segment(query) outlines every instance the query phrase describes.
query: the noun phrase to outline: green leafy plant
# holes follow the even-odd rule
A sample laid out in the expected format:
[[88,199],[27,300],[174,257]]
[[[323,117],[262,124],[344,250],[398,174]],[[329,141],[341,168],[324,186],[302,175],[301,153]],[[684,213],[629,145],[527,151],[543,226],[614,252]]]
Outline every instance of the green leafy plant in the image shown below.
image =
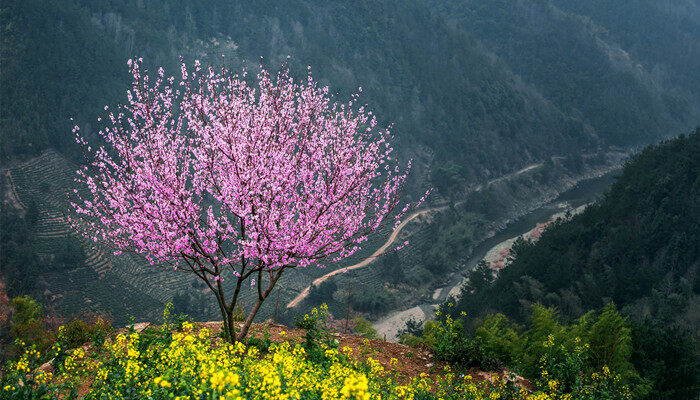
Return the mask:
[[103,317],[96,314],[86,314],[58,328],[57,342],[68,348],[73,348],[81,346],[87,343],[91,343],[99,345],[103,342],[107,334],[113,330],[110,322]]
[[540,361],[540,372],[538,378],[534,380],[535,387],[541,390],[579,400],[595,400],[599,399],[616,400],[630,399],[631,395],[630,388],[624,382],[619,374],[611,371],[606,364],[599,370],[591,369],[588,365],[587,360],[590,348],[588,344],[584,344],[578,337],[574,339],[575,345],[574,351],[570,351],[563,345],[556,345],[554,336],[550,335],[543,344],[545,352]]
[[[485,370],[491,370],[499,368],[501,366],[497,359],[486,356],[480,341],[468,338],[460,320],[455,320],[448,314],[441,319],[436,321],[427,321],[423,329],[423,340],[434,352],[437,359],[448,362],[455,365],[460,368],[478,367]],[[438,310],[438,318],[441,314]]]
[[98,350],[102,347],[107,336],[113,329],[110,323],[103,317],[96,314],[85,314],[85,315],[59,327],[56,336],[56,340],[52,347],[52,365],[56,368],[64,362],[68,355],[68,351],[90,343],[94,349]]
[[353,328],[352,329],[353,333],[359,336],[370,339],[379,339],[378,333],[376,330],[368,320],[361,316],[357,316],[352,320],[353,324]]
[[[30,347],[34,346],[39,353],[43,353],[50,349],[55,341],[55,333],[47,326],[43,307],[35,300],[28,295],[13,298],[10,303],[12,311],[9,326],[9,336],[26,344],[22,346]],[[16,359],[21,353],[21,349],[15,344],[8,347],[6,354],[7,359]]]
[[295,325],[300,329],[306,330],[303,346],[308,357],[311,361],[325,364],[327,361],[326,350],[337,349],[339,342],[332,334],[327,321],[327,305],[324,303],[317,308],[313,308],[310,314],[306,314],[300,319],[295,317]]
[[270,340],[271,336],[269,332],[269,325],[266,323],[263,332],[263,338],[259,338],[252,336],[246,338],[242,341],[249,346],[254,346],[266,353],[268,352],[273,342]]
[[500,360],[505,365],[514,365],[523,345],[523,339],[519,332],[519,327],[513,324],[502,314],[493,314],[477,320],[474,334],[474,338],[481,343],[484,354],[492,358]]
[[26,349],[16,363],[8,363],[3,373],[0,377],[0,397],[4,399],[41,400],[55,398],[47,384],[52,374],[41,371],[34,372],[39,365],[43,355],[37,350],[35,344],[27,347],[25,343],[18,339],[15,344],[19,348]]

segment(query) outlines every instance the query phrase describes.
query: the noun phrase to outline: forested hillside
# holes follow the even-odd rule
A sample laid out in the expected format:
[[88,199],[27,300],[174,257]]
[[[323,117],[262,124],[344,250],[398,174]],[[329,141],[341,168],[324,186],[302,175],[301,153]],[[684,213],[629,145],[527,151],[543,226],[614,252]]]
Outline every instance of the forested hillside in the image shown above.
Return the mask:
[[[149,318],[176,295],[186,311],[205,313],[196,306],[202,289],[179,276],[139,268],[142,260],[113,256],[76,239],[65,225],[66,193],[72,187],[74,169],[83,160],[70,129],[75,122],[89,141],[95,141],[103,106],[123,103],[129,78],[125,60],[142,56],[147,67],[164,66],[168,74],[177,74],[180,59],[255,71],[261,62],[274,70],[287,61],[295,77],[303,76],[310,64],[314,77],[331,88],[341,102],[362,86],[361,101],[368,103],[383,125],[392,124],[400,159],[414,158],[414,166],[406,192],[407,198],[436,187],[429,200],[436,207],[453,204],[425,230],[414,229],[416,246],[407,248],[400,257],[406,268],[405,283],[420,285],[422,295],[449,270],[454,270],[468,248],[501,224],[554,197],[559,190],[614,167],[629,149],[690,128],[698,119],[698,12],[693,2],[656,7],[652,1],[640,2],[640,9],[621,1],[611,8],[563,1],[434,2],[430,1],[274,1],[58,0],[7,0],[0,8],[0,144],[2,207],[0,275],[13,295],[31,293],[68,311],[85,306],[108,310],[122,323],[130,313]],[[322,272],[309,269],[284,286],[282,301],[291,298]],[[376,286],[383,284],[378,264],[360,278]],[[114,287],[123,288],[116,301],[102,294]],[[653,23],[660,31],[646,29]]]
[[[349,6],[341,2],[220,2],[104,1],[54,0],[47,2],[9,2],[3,9],[3,122],[3,154],[5,159],[20,154],[36,154],[48,147],[75,153],[69,129],[71,117],[96,129],[93,118],[102,105],[122,102],[126,81],[125,59],[134,55],[143,56],[149,65],[163,65],[176,74],[178,55],[219,65],[223,53],[225,64],[240,68],[243,58],[252,69],[262,56],[265,64],[277,66],[291,55],[290,64],[300,74],[311,64],[315,75],[343,97],[363,86],[363,96],[385,123],[394,123],[404,152],[438,163],[434,167],[455,165],[460,183],[469,184],[486,176],[496,176],[552,155],[566,155],[607,144],[627,145],[654,139],[695,122],[697,115],[697,65],[698,10],[673,18],[670,11],[648,5],[641,11],[614,18],[627,11],[622,4],[611,10],[541,1],[526,5],[518,2],[450,2],[434,7],[408,1],[360,2]],[[661,24],[665,31],[651,34],[642,28],[649,23]],[[513,5],[523,12],[509,12]]]
[[595,1],[543,0],[526,2],[509,0],[488,1],[467,0],[463,1],[428,1],[432,6],[442,11],[452,23],[467,30],[501,61],[525,84],[534,89],[565,113],[591,127],[597,136],[611,143],[622,145],[635,141],[659,138],[671,126],[678,130],[688,123],[696,123],[700,109],[698,70],[700,66],[700,46],[695,38],[700,34],[700,6],[694,1],[660,2],[651,0],[633,1]]
[[536,302],[558,307],[566,317],[576,318],[589,309],[598,308],[611,301],[640,318],[649,316],[670,323],[678,321],[690,326],[698,324],[700,283],[700,185],[700,132],[647,148],[630,162],[603,200],[587,208],[583,213],[549,228],[536,243],[518,241],[512,251],[512,260],[491,285],[484,279],[474,279],[470,287],[475,292],[464,291],[459,303],[472,316],[497,310],[522,321],[526,318],[529,305]]
[[653,398],[690,398],[688,393],[697,393],[700,352],[697,329],[700,324],[700,159],[700,129],[694,133],[645,149],[626,165],[622,174],[603,199],[568,221],[561,221],[548,228],[535,244],[521,240],[514,245],[508,264],[494,277],[485,263],[473,271],[453,307],[443,306],[444,311],[455,316],[466,315],[472,329],[483,325],[485,315],[501,313],[513,323],[523,323],[534,318],[532,305],[557,309],[551,321],[572,322],[584,317],[590,310],[598,310],[613,302],[628,319],[632,331],[630,360],[641,376],[654,382]]
[[[4,10],[8,32],[13,38],[2,57],[8,61],[3,79],[17,84],[5,84],[4,124],[16,134],[5,136],[4,153],[6,158],[19,153],[37,154],[48,146],[70,153],[75,152],[69,128],[69,116],[95,130],[94,116],[101,105],[123,101],[125,60],[132,55],[143,56],[149,65],[165,65],[171,74],[177,72],[178,55],[241,68],[243,58],[251,69],[256,67],[260,56],[265,64],[277,66],[290,54],[292,67],[301,74],[311,65],[315,75],[344,97],[363,86],[363,100],[369,103],[384,124],[395,123],[403,154],[420,157],[423,162],[450,160],[458,166],[460,184],[471,184],[480,177],[497,176],[550,155],[566,155],[580,149],[596,150],[599,142],[585,125],[523,88],[463,30],[448,26],[442,16],[421,5],[408,2],[359,2],[350,7],[341,2],[229,3],[206,1],[177,4],[170,2],[86,2],[62,0],[45,3],[17,2]],[[41,88],[43,96],[33,95]]]

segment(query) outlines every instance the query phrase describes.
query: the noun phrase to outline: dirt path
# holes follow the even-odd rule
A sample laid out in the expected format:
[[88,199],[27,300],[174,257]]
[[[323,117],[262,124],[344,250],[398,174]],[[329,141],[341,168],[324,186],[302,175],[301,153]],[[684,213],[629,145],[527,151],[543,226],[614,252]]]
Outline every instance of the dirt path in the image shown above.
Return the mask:
[[[294,307],[307,297],[312,286],[318,285],[331,277],[349,270],[361,268],[367,265],[384,252],[388,247],[392,245],[397,238],[400,232],[410,221],[419,216],[432,211],[439,211],[447,208],[448,205],[414,212],[396,228],[385,244],[376,251],[369,257],[360,262],[351,266],[333,271],[316,279],[289,303],[286,308]],[[486,183],[486,187],[496,182],[513,177],[542,166],[542,162],[528,166],[518,171],[494,179]],[[479,185],[472,191],[479,191],[483,189],[483,185]],[[454,204],[457,206],[464,202],[459,202]]]
[[335,270],[316,279],[289,303],[286,308],[290,308],[294,307],[307,297],[312,286],[320,284],[326,280],[336,275],[347,271],[364,267],[372,262],[376,258],[385,252],[396,240],[401,230],[412,220],[419,216],[432,211],[438,211],[446,208],[446,206],[441,206],[443,207],[432,208],[414,212],[410,216],[400,223],[390,236],[385,243],[370,256],[358,263],[348,267]]
[[538,168],[544,165],[543,163],[536,163],[525,167],[518,171],[513,172],[493,179],[483,184],[478,185],[472,192],[480,191],[491,186],[492,185],[498,182],[512,178],[520,175],[531,170]]
[[17,193],[13,178],[9,169],[5,172],[6,179],[8,183],[8,191],[5,195],[4,203],[7,203],[14,208],[20,211],[26,210],[26,207],[21,201]]

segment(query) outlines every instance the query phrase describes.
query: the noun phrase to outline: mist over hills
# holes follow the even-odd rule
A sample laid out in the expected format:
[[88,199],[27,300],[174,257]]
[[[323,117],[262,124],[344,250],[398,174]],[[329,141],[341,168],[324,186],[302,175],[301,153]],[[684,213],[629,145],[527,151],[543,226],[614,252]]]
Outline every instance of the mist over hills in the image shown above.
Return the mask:
[[652,140],[666,134],[669,127],[681,128],[697,122],[699,101],[698,92],[699,83],[697,71],[700,66],[700,47],[695,39],[700,32],[700,9],[697,2],[619,1],[598,1],[582,2],[563,0],[541,1],[505,1],[488,2],[472,1],[431,2],[433,6],[441,10],[451,23],[467,30],[526,84],[532,86],[565,113],[579,118],[595,130],[597,136],[609,143],[622,145],[639,140]]
[[[0,103],[0,151],[3,197],[3,210],[2,263],[0,273],[16,293],[42,294],[70,312],[84,304],[86,288],[91,287],[93,307],[110,309],[120,322],[130,313],[148,318],[180,291],[192,291],[190,282],[161,271],[140,271],[140,260],[109,256],[72,237],[61,218],[67,206],[62,196],[71,184],[73,171],[81,159],[71,133],[71,116],[90,140],[95,140],[103,105],[123,102],[129,81],[125,60],[141,56],[149,67],[164,66],[169,74],[177,74],[178,57],[218,65],[255,70],[260,56],[272,70],[287,62],[295,75],[301,78],[310,64],[314,77],[331,88],[342,102],[361,85],[363,99],[380,118],[380,124],[395,123],[396,145],[402,159],[414,158],[416,166],[407,192],[410,196],[432,185],[438,189],[431,201],[461,203],[460,218],[441,218],[444,228],[462,231],[454,257],[493,228],[493,221],[507,219],[549,197],[561,187],[620,162],[620,155],[632,148],[686,131],[700,120],[700,10],[696,1],[579,2],[562,0],[514,1],[295,1],[279,2],[168,1],[8,0],[0,10],[2,33]],[[533,165],[539,167],[497,190],[505,211],[484,210],[489,196],[475,199],[471,194],[480,185]],[[285,286],[284,298],[293,296],[319,272],[305,271]],[[427,269],[423,255],[403,256],[402,261]],[[121,290],[113,302],[98,294],[116,287]],[[197,296],[181,301],[197,304]],[[455,221],[469,221],[462,230]]]

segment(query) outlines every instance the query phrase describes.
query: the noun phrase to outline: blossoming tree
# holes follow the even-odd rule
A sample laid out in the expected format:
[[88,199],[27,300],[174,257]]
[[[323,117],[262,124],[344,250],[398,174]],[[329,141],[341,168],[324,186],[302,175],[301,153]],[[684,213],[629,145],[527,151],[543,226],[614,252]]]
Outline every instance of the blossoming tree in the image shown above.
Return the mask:
[[[410,162],[404,171],[392,160],[389,129],[378,129],[375,117],[363,107],[356,108],[357,94],[346,104],[333,103],[326,87],[320,87],[309,74],[305,81],[295,82],[284,67],[274,79],[262,66],[255,85],[246,84],[246,72],[239,76],[225,69],[202,68],[196,61],[193,71],[182,65],[180,78],[165,78],[162,68],[151,77],[138,60],[128,61],[133,78],[127,104],[108,114],[109,120],[101,133],[105,145],[93,150],[75,126],[76,137],[88,161],[78,172],[77,180],[89,188],[88,196],[76,190],[71,203],[75,213],[70,222],[84,235],[113,249],[116,254],[129,251],[146,257],[152,265],[166,265],[193,273],[205,282],[215,296],[223,319],[227,341],[245,338],[254,317],[285,271],[342,259],[355,253],[371,233],[387,223],[396,225],[410,206],[397,207]],[[257,288],[257,296],[238,335],[232,320],[241,289],[248,281]]]

